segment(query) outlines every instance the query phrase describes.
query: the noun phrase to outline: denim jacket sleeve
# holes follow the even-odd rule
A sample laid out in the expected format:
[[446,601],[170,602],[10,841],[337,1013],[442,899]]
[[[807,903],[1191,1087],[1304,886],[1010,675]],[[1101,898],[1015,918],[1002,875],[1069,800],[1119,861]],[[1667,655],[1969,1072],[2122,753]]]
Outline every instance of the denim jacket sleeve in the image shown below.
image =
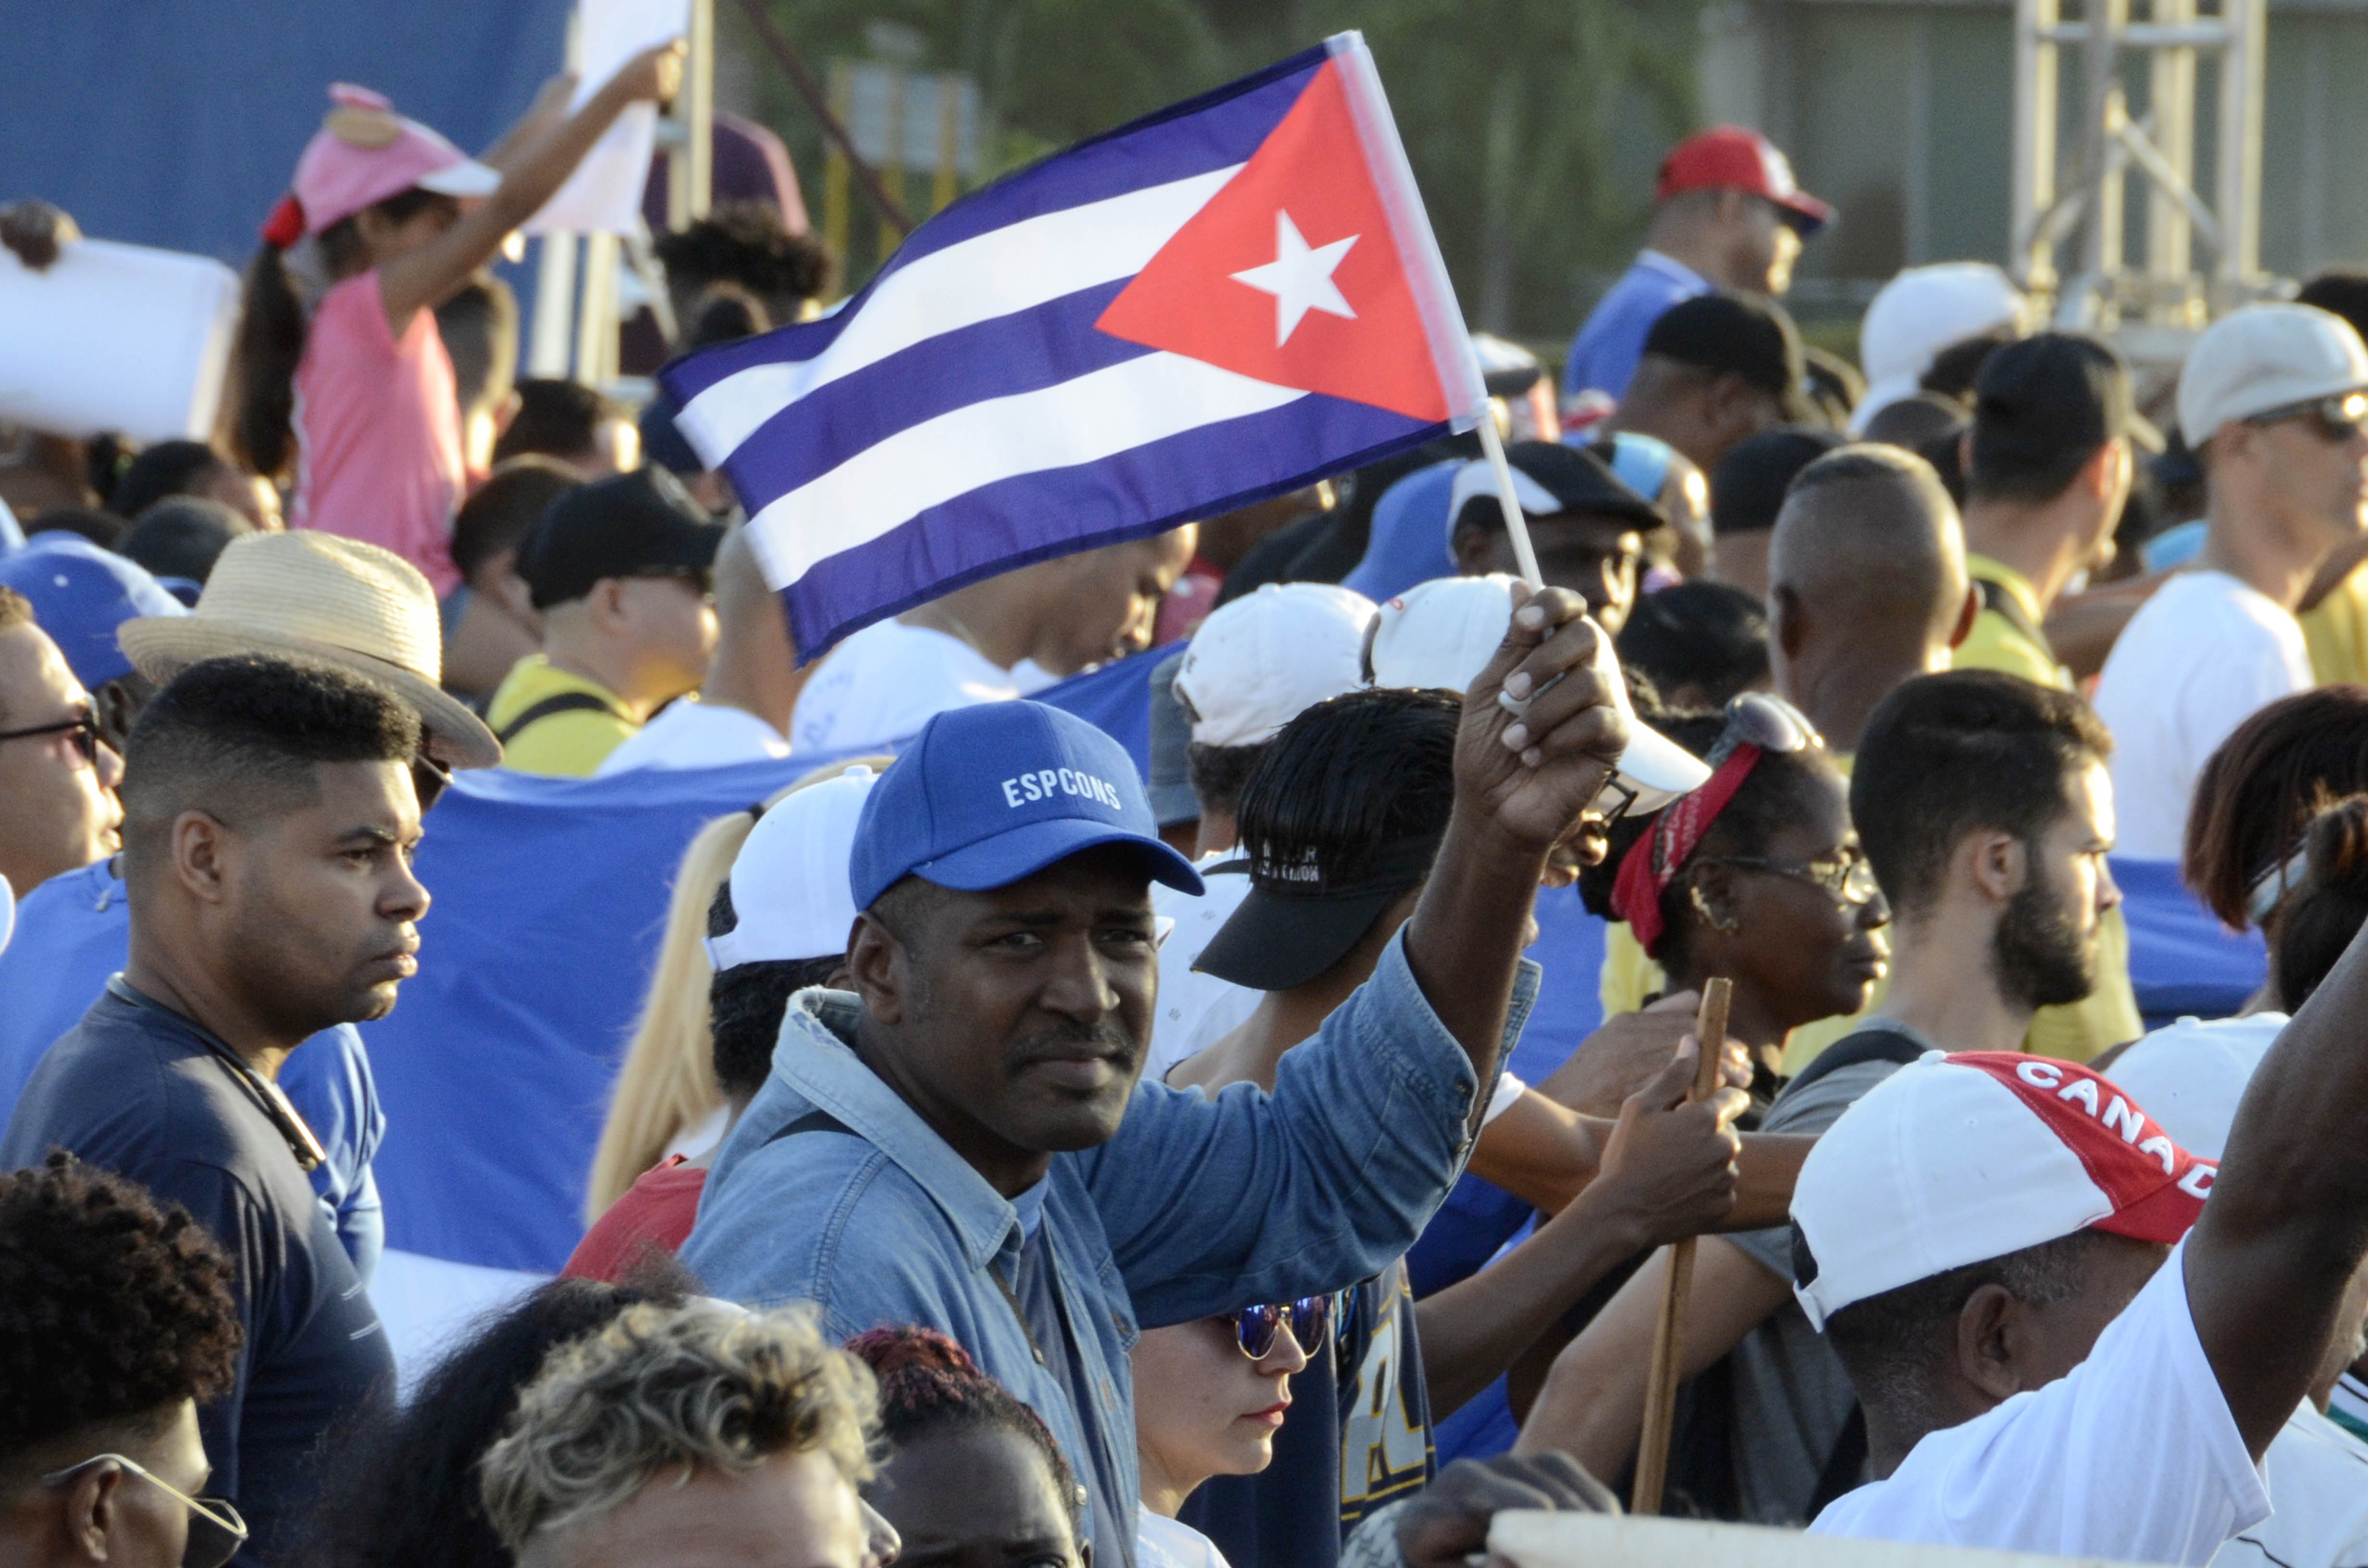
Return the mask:
[[[1403,932],[1386,949],[1372,977],[1326,1019],[1316,1036],[1284,1056],[1271,1096],[1247,1084],[1229,1086],[1213,1098],[1149,1082],[1139,1086],[1115,1139],[1078,1158],[1143,1327],[1184,1322],[1253,1302],[1285,1300],[1339,1288],[1373,1275],[1409,1247],[1454,1180],[1470,1148],[1466,1121],[1481,1085],[1465,1053],[1424,998],[1405,957]],[[1521,963],[1498,1063],[1518,1039],[1537,988],[1537,966]]]

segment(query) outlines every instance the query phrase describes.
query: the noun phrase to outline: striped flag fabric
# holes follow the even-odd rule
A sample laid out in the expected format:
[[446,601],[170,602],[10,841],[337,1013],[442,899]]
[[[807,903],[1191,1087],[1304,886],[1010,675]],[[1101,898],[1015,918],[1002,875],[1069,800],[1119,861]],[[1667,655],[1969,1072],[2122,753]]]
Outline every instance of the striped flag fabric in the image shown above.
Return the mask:
[[970,583],[1031,562],[1149,534],[1292,489],[1476,422],[1486,402],[1467,335],[1369,51],[1353,31],[1245,79],[1064,152],[962,199],[918,227],[867,286],[831,316],[689,355],[659,373],[682,432],[705,462],[726,472],[746,506],[756,556],[788,606],[801,657],[812,660],[849,632]]

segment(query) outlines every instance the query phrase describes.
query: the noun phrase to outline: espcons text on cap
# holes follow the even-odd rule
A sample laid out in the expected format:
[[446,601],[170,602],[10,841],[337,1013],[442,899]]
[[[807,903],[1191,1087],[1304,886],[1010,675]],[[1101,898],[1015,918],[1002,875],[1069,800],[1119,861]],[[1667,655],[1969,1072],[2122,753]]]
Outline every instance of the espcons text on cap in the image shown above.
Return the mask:
[[1061,794],[1084,797],[1114,810],[1121,809],[1121,797],[1115,785],[1108,780],[1076,770],[1064,767],[1026,772],[1002,780],[1001,788],[1008,807],[1015,809]]

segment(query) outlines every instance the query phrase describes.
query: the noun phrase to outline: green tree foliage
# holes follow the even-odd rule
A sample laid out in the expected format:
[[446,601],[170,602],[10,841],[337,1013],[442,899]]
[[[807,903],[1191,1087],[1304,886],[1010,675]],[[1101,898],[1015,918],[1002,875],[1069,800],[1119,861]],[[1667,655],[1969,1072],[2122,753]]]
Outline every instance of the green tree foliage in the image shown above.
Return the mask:
[[[819,69],[831,59],[875,57],[883,21],[906,29],[924,45],[914,69],[962,71],[978,81],[993,131],[992,159],[1007,169],[1224,81],[1345,28],[1362,28],[1372,49],[1468,319],[1477,327],[1548,339],[1568,333],[1601,276],[1625,264],[1649,213],[1651,172],[1665,146],[1694,124],[1698,0],[767,0],[776,22]],[[790,142],[813,203],[820,201],[821,136],[728,5],[720,6],[727,47],[754,55],[764,115]],[[860,238],[852,266],[859,278],[876,254]]]

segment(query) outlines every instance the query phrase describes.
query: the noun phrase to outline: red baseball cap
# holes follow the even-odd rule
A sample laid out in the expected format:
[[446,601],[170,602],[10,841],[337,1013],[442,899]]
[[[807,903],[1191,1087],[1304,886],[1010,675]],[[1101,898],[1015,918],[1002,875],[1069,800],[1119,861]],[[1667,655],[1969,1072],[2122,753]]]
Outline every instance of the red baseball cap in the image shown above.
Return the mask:
[[2017,1052],[1932,1053],[1896,1073],[1849,1108],[1819,1140],[1799,1173],[1790,1210],[1814,1265],[1796,1284],[1796,1296],[1813,1326],[1854,1302],[1964,1266],[1995,1258],[2088,1229],[2164,1244],[2178,1242],[2200,1213],[2218,1167],[2182,1149],[2115,1084],[2077,1064]]
[[1786,156],[1759,133],[1736,126],[1717,126],[1694,134],[1674,148],[1660,165],[1656,194],[1656,202],[1692,189],[1736,188],[1771,201],[1782,210],[1794,230],[1805,235],[1820,230],[1834,215],[1834,208],[1797,188]]

